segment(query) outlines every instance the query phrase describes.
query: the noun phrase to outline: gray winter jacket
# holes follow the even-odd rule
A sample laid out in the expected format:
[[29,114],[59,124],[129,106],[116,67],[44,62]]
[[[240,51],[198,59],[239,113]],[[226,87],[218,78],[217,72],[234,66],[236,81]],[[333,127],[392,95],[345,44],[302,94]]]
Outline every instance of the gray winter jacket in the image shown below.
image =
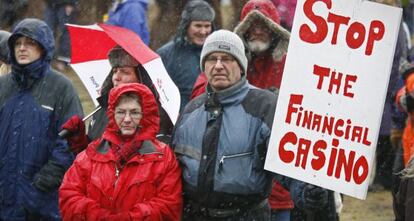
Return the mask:
[[239,83],[221,92],[204,94],[191,101],[185,108],[176,125],[173,140],[174,149],[182,166],[184,186],[184,196],[187,201],[194,201],[207,207],[216,208],[224,207],[228,208],[234,206],[235,198],[239,202],[255,205],[268,197],[272,181],[272,174],[263,169],[267,145],[270,135],[277,98],[273,93],[256,88],[248,83],[244,76]]

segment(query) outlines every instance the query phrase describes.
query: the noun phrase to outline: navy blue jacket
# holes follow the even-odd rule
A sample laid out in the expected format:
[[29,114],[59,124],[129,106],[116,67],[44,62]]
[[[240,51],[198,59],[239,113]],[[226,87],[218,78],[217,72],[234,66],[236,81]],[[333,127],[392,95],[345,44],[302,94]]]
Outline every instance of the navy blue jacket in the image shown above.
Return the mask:
[[17,25],[8,42],[11,49],[18,37],[25,36],[33,39],[40,44],[44,51],[43,56],[30,64],[22,66],[17,63],[14,55],[14,51],[10,50],[12,73],[0,77],[0,193],[0,220],[24,220],[27,213],[35,214],[47,220],[60,220],[58,205],[58,196],[57,187],[49,192],[43,192],[33,187],[33,177],[50,161],[54,161],[64,168],[69,168],[74,158],[73,154],[68,150],[68,146],[66,141],[56,136],[62,124],[73,115],[82,115],[82,107],[78,96],[70,81],[61,74],[51,69],[50,64],[54,49],[54,40],[52,32],[45,22],[35,19],[25,19]]
[[185,105],[189,102],[193,87],[198,77],[201,72],[200,65],[200,57],[202,46],[192,44],[183,38],[179,38],[168,43],[160,48],[157,52],[160,56],[170,77],[178,87],[180,93],[181,99],[180,112],[184,109]]

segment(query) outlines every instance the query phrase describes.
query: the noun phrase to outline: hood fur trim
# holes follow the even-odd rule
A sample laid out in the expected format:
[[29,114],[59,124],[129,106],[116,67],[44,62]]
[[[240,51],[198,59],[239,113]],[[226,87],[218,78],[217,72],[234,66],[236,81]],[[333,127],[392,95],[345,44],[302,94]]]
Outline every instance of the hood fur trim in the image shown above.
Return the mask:
[[274,22],[270,19],[265,16],[264,14],[257,10],[252,10],[236,27],[234,30],[235,33],[241,37],[247,49],[248,48],[247,43],[244,37],[245,34],[255,20],[260,20],[264,22],[274,35],[274,37],[279,39],[279,40],[276,46],[273,50],[272,55],[275,61],[281,61],[287,52],[289,41],[290,36],[290,32],[288,31],[280,25]]

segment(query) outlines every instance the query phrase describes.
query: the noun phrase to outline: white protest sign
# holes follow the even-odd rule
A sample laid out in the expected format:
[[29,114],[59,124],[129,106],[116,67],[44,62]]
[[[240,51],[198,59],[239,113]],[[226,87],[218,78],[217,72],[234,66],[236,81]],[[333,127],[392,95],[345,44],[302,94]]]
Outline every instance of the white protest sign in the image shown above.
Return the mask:
[[365,199],[368,186],[369,175],[372,167],[385,99],[402,13],[401,9],[367,1],[355,0],[298,0],[281,87],[280,91],[265,165],[265,169],[361,199]]

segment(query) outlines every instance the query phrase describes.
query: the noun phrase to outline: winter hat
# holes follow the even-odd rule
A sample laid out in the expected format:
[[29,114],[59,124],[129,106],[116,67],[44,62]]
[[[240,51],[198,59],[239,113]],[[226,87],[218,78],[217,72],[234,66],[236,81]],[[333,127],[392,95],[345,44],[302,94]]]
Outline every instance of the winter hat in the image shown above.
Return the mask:
[[190,22],[193,21],[208,21],[212,22],[214,20],[215,16],[215,12],[214,10],[207,2],[199,0],[192,0],[194,1],[189,1],[184,8],[182,14],[181,13],[182,20],[186,20]]
[[108,57],[111,67],[135,67],[139,65],[139,62],[124,50],[123,48],[118,45],[117,45],[109,51],[108,56]]
[[183,38],[187,35],[187,30],[189,26],[192,21],[207,21],[212,22],[213,29],[214,31],[214,26],[213,22],[215,18],[215,12],[214,10],[207,2],[199,0],[192,0],[187,3],[184,8],[181,14],[181,18],[175,38],[175,40]]
[[247,73],[247,58],[245,54],[245,49],[244,45],[242,41],[238,35],[230,31],[226,30],[218,30],[209,35],[206,39],[201,52],[200,66],[203,72],[204,68],[205,59],[208,55],[214,52],[222,52],[227,53],[233,56],[238,62],[241,67],[244,74]]
[[249,1],[243,6],[240,18],[240,22],[244,20],[248,14],[254,10],[256,10],[264,15],[264,18],[269,18],[274,22],[278,24],[280,24],[280,17],[277,9],[275,5],[269,0],[255,0],[253,1]]
[[10,33],[6,31],[0,30],[0,61],[7,63],[9,63],[8,60],[8,55],[9,51],[7,43],[9,36],[10,38],[11,33]]

